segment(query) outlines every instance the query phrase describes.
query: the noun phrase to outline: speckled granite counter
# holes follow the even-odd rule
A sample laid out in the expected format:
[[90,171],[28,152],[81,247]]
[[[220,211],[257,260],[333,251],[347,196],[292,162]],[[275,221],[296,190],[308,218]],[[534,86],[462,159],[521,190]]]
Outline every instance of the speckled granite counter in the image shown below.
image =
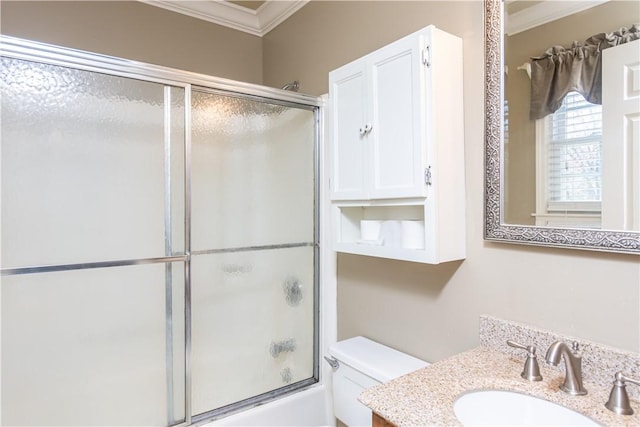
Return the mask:
[[489,348],[480,347],[456,355],[409,374],[368,390],[360,396],[360,401],[387,420],[399,426],[461,425],[454,414],[453,407],[456,397],[462,393],[475,390],[491,389],[516,391],[548,400],[578,411],[607,426],[640,426],[640,403],[636,401],[631,402],[635,412],[632,416],[620,416],[606,409],[604,404],[608,398],[610,389],[587,382],[583,383],[589,392],[586,396],[570,396],[557,388],[564,379],[564,375],[541,364],[540,368],[544,380],[539,382],[529,382],[520,377],[523,365],[523,360]]
[[[631,405],[635,413],[630,416],[617,415],[603,407],[609,396],[613,376],[607,385],[593,383],[585,374],[584,385],[588,392],[586,396],[571,396],[558,389],[564,378],[564,370],[547,366],[539,356],[540,368],[544,381],[530,382],[520,378],[525,357],[523,353],[516,356],[489,346],[483,345],[474,349],[450,357],[429,366],[363,392],[360,396],[360,401],[382,417],[400,427],[408,426],[461,425],[453,411],[454,401],[460,394],[476,390],[510,390],[538,397],[561,405],[581,413],[606,426],[640,426],[640,402],[632,398]],[[633,359],[634,367],[637,362]],[[629,391],[635,386],[631,385]]]

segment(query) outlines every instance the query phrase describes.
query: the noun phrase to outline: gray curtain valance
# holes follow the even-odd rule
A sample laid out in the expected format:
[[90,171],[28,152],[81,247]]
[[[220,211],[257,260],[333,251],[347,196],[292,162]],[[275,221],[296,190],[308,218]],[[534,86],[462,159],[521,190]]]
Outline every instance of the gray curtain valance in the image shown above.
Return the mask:
[[610,33],[601,33],[590,37],[584,43],[574,42],[570,49],[559,46],[554,46],[548,49],[543,56],[531,58],[531,89],[530,120],[537,120],[555,112],[561,105],[564,98],[569,92],[575,91],[583,95],[587,101],[596,104],[602,104],[602,72],[601,53],[604,49],[640,39],[640,25],[636,24],[629,28],[623,27],[618,31]]

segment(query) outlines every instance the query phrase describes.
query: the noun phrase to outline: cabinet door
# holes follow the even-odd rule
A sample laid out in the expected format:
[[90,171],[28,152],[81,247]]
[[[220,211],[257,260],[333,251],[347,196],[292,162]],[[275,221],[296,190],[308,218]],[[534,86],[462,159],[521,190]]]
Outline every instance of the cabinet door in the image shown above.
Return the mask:
[[424,96],[424,82],[426,67],[422,62],[421,50],[424,43],[424,35],[420,33],[406,37],[383,48],[370,55],[370,72],[372,97],[371,101],[372,129],[368,135],[368,142],[371,146],[371,178],[370,199],[414,197],[426,196],[426,188],[424,180],[425,154],[423,149],[425,113]]
[[364,199],[368,198],[366,185],[368,169],[366,165],[367,161],[366,133],[361,131],[366,124],[366,116],[365,107],[367,100],[365,61],[356,61],[330,73],[329,78],[331,96],[332,118],[332,181],[332,200],[343,200]]

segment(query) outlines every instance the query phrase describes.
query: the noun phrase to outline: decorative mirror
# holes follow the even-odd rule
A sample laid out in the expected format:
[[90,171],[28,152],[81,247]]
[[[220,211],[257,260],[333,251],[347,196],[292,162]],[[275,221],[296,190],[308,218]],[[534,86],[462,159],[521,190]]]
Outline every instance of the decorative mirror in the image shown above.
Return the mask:
[[[640,2],[608,0],[569,1],[485,0],[485,240],[626,253],[640,253],[640,26],[636,21],[640,15]],[[595,62],[594,68],[575,70],[567,75],[548,75],[572,64],[580,62]],[[617,96],[623,101],[611,100]]]

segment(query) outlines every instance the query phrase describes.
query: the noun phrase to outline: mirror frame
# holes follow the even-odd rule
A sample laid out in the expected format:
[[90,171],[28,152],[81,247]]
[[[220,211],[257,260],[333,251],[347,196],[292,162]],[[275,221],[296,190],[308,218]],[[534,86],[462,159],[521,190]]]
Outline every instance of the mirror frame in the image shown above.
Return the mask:
[[640,232],[615,231],[571,228],[559,228],[504,224],[504,201],[502,180],[504,179],[503,116],[504,39],[503,0],[484,0],[485,48],[485,219],[484,238],[491,241],[612,252],[640,254]]

